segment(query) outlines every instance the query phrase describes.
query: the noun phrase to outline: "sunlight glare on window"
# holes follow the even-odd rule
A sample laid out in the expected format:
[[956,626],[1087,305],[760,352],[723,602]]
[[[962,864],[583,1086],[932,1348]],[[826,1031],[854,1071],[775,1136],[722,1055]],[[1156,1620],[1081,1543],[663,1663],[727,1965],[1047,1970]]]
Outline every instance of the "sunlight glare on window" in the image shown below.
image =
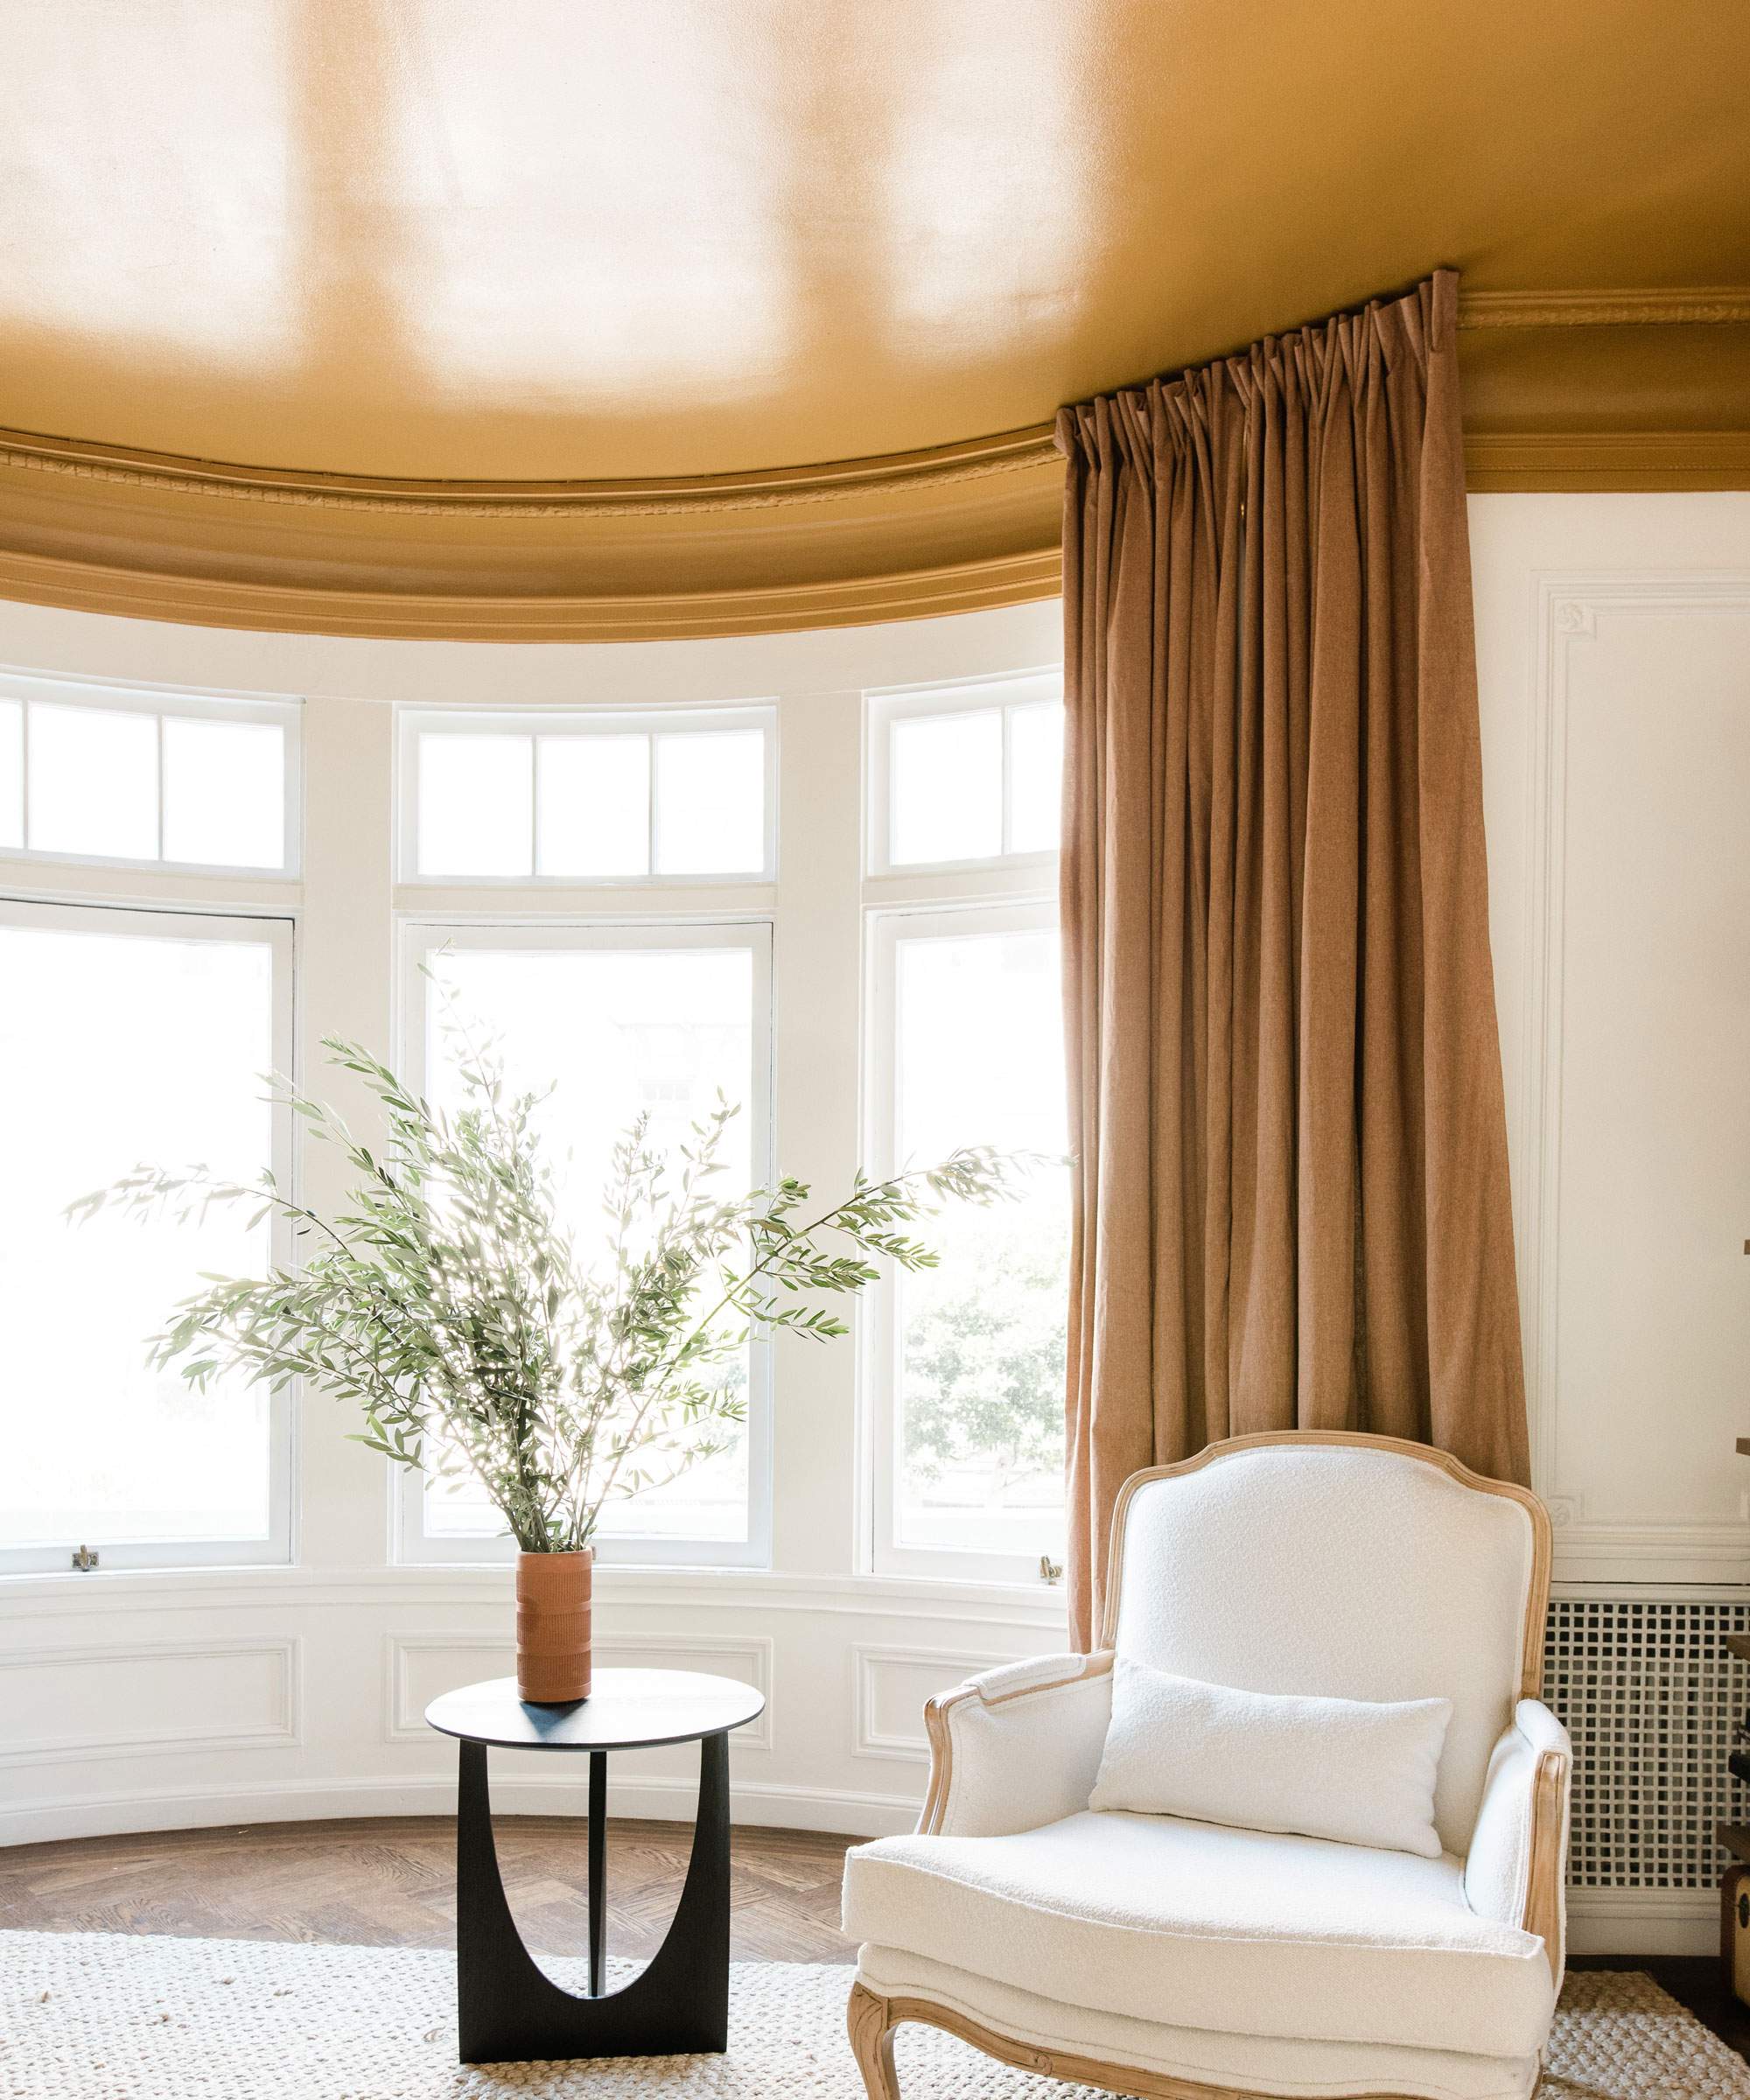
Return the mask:
[[279,725],[206,718],[166,717],[164,721],[164,857],[166,860],[258,869],[280,869],[285,863],[285,732]]
[[272,1066],[272,952],[265,942],[161,937],[0,925],[0,1085],[19,1110],[0,1124],[0,1324],[8,1338],[6,1376],[0,1384],[0,1544],[76,1544],[81,1541],[246,1540],[268,1535],[269,1396],[229,1376],[199,1393],[176,1372],[149,1369],[145,1346],[176,1303],[200,1290],[201,1271],[261,1276],[268,1257],[268,1227],[248,1231],[247,1208],[185,1225],[105,1213],[78,1227],[65,1221],[64,1207],[144,1161],[206,1164],[217,1175],[250,1180],[270,1162],[270,1113],[259,1075]]
[[891,725],[892,861],[898,865],[994,858],[1003,851],[1003,717],[996,710],[894,718]]
[[955,1205],[930,1223],[927,1236],[942,1256],[939,1267],[904,1277],[900,1284],[900,1493],[896,1499],[897,1544],[1031,1555],[1060,1552],[1063,1541],[1063,1410],[1068,1214],[1060,994],[1057,936],[1045,930],[901,938],[898,943],[898,1154],[900,1163],[928,1164],[969,1143],[1045,1154],[1019,1202],[987,1208]]
[[539,873],[543,876],[592,878],[645,876],[649,871],[649,738],[642,734],[540,738],[537,741]]
[[418,871],[421,875],[459,878],[527,876],[531,872],[533,849],[533,738],[518,735],[426,733],[418,738]]
[[[636,1116],[648,1115],[648,1144],[670,1154],[723,1093],[741,1108],[719,1155],[727,1168],[715,1184],[725,1192],[747,1189],[752,1178],[753,968],[746,948],[460,949],[430,956],[437,987],[452,994],[457,1013],[501,1037],[509,1082],[517,1089],[556,1089],[538,1112],[541,1129],[564,1168],[564,1213],[585,1250],[606,1246],[601,1194],[614,1144]],[[729,1451],[662,1487],[605,1510],[602,1534],[744,1540],[748,1531],[746,1435]],[[504,1523],[477,1487],[434,1482],[427,1493],[427,1527],[434,1536],[496,1536]],[[426,1092],[450,1110],[463,1102],[459,1043],[444,1024],[441,998],[428,1000]]]
[[0,848],[22,848],[24,842],[23,816],[24,772],[23,759],[23,704],[18,701],[0,699]]
[[662,734],[654,737],[656,867],[661,873],[758,874],[765,868],[765,734],[758,729]]
[[1008,716],[1010,789],[1008,850],[1014,852],[1056,850],[1060,842],[1064,711],[1060,704],[1048,703],[1012,708]]
[[28,788],[28,839],[32,850],[102,857],[150,859],[158,857],[158,719],[151,714],[32,702],[30,711]]

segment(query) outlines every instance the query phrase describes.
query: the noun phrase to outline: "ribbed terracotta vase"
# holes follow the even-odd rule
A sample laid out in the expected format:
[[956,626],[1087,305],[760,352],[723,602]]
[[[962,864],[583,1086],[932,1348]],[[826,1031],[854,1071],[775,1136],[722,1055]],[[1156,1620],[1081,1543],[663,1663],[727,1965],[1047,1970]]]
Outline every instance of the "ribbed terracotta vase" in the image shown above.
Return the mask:
[[519,1552],[516,1574],[518,1693],[523,1703],[545,1705],[571,1704],[589,1698],[592,1686],[592,1550],[586,1548],[574,1552]]

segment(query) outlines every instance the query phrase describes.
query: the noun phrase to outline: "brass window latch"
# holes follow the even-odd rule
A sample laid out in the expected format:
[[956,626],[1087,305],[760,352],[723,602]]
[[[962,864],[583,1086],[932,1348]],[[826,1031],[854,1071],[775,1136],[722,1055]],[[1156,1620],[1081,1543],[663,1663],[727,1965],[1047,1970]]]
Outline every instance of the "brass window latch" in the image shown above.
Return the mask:
[[71,1558],[71,1564],[73,1568],[80,1572],[89,1572],[97,1568],[100,1564],[100,1555],[82,1544]]
[[1048,1554],[1042,1554],[1040,1562],[1040,1579],[1050,1586],[1060,1581],[1063,1572],[1062,1565],[1053,1562]]

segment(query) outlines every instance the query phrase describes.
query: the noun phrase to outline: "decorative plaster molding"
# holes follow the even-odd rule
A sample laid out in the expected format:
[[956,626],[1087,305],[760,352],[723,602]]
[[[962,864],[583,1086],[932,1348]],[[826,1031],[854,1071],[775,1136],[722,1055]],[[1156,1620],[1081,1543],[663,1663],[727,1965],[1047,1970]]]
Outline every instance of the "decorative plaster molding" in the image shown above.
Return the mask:
[[988,560],[838,580],[706,592],[591,596],[458,594],[437,591],[361,592],[253,583],[80,563],[0,549],[0,598],[109,615],[244,629],[382,638],[554,643],[696,639],[928,618],[1055,598],[1061,590],[1061,552],[1055,545]]
[[0,430],[0,466],[208,499],[401,515],[508,519],[682,516],[822,502],[947,486],[996,475],[1060,465],[1050,423],[918,452],[721,475],[541,483],[424,480],[273,468],[154,453],[14,430]]
[[854,1755],[928,1764],[930,1753],[920,1705],[916,1731],[904,1734],[883,1732],[876,1724],[877,1673],[884,1668],[920,1668],[939,1675],[946,1686],[1017,1660],[1014,1656],[853,1643],[851,1648],[854,1689]]
[[1534,1479],[1552,1508],[1558,1570],[1604,1561],[1743,1567],[1750,1552],[1750,1524],[1592,1516],[1583,1494],[1562,1480],[1558,1419],[1560,1208],[1566,869],[1567,762],[1571,650],[1596,642],[1598,617],[1614,612],[1680,615],[1712,612],[1750,612],[1750,574],[1726,573],[1601,572],[1537,576],[1525,935],[1528,993],[1524,1023],[1516,1219]]
[[276,1696],[280,1718],[259,1723],[203,1727],[197,1725],[156,1730],[130,1729],[123,1715],[116,1727],[14,1740],[0,1746],[0,1767],[60,1763],[189,1751],[300,1747],[301,1744],[302,1638],[297,1634],[230,1640],[191,1640],[94,1646],[39,1648],[0,1654],[0,1678],[38,1669],[90,1668],[147,1662],[156,1664],[270,1656],[280,1666]]
[[1602,430],[1588,431],[1466,432],[1464,440],[1466,487],[1470,493],[1646,493],[1750,489],[1750,430]]
[[1658,289],[1460,293],[1457,325],[1460,330],[1569,326],[1750,325],[1750,285]]

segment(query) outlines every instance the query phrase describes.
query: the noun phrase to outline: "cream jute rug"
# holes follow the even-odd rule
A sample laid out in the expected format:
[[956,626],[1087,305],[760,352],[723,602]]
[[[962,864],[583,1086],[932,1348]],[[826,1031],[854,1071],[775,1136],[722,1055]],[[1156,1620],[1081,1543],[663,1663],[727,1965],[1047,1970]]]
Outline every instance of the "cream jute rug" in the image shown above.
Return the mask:
[[[732,1971],[730,2048],[724,2056],[609,2060],[592,2064],[459,2068],[455,2060],[452,1956],[438,1951],[125,1936],[0,1932],[0,2100],[863,2100],[863,2088],[844,2039],[844,2012],[851,1971],[827,1964],[736,1964]],[[1750,2068],[1643,1975],[1599,1973],[1570,1978],[1537,2100],[1750,2100]],[[1000,2065],[934,2030],[906,2026],[898,2043],[902,2091],[921,2100],[1067,2100],[1077,2091]],[[550,1972],[576,1988],[581,1964],[553,1961]],[[637,1964],[610,1964],[623,1979]]]

